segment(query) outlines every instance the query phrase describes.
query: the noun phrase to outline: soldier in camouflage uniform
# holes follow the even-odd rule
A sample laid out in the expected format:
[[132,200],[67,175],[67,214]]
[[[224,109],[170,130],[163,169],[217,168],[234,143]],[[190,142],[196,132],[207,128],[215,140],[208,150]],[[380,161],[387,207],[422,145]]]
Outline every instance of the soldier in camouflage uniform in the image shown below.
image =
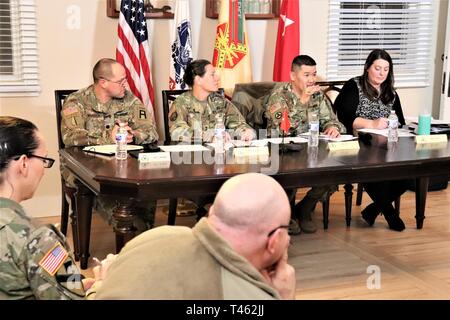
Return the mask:
[[[229,101],[216,92],[219,90],[219,78],[215,71],[215,69],[209,61],[201,59],[190,62],[186,69],[183,80],[192,90],[181,94],[172,104],[169,114],[171,141],[189,142],[194,141],[207,142],[212,142],[214,138],[214,130],[216,123],[216,115],[222,116],[225,127],[227,129],[226,138],[228,141],[232,137],[238,137],[242,140],[247,141],[256,138],[256,132],[246,123],[244,118],[237,108]],[[203,207],[214,200],[214,196],[206,197],[202,196],[191,200],[195,202],[198,208],[196,212],[198,219],[207,214],[207,210]]]
[[246,123],[244,118],[237,108],[230,102],[217,93],[219,84],[219,79],[212,64],[206,60],[195,60],[190,63],[187,68],[184,77],[185,83],[190,86],[192,90],[184,93],[177,98],[172,105],[169,114],[171,139],[174,141],[190,141],[200,135],[203,142],[210,142],[213,140],[217,114],[222,114],[225,126],[231,136],[236,136],[243,140],[253,140],[256,136],[255,131]]
[[[291,125],[288,135],[293,136],[308,132],[309,128],[309,123],[308,119],[310,114],[314,113],[318,115],[320,131],[331,137],[338,137],[341,133],[345,133],[345,128],[343,124],[338,121],[334,113],[328,100],[320,90],[319,86],[316,85],[316,62],[310,57],[305,55],[301,55],[294,58],[291,68],[291,82],[281,84],[275,87],[267,99],[265,115],[268,120],[268,132],[275,130],[280,134],[280,125],[283,111],[286,110],[289,116]],[[318,201],[327,196],[327,194],[336,190],[336,186],[326,186],[322,187],[314,187],[310,189],[305,197],[295,207],[294,211],[302,230],[307,233],[312,233],[316,231],[316,226],[312,220],[311,215]],[[291,197],[295,196],[296,190],[286,190]]]
[[83,299],[86,295],[81,281],[82,277],[75,263],[70,249],[63,235],[53,226],[47,226],[35,227],[27,216],[19,202],[31,198],[38,185],[44,173],[44,168],[50,168],[55,160],[46,157],[46,146],[41,134],[33,124],[25,120],[9,117],[0,117],[0,300],[7,299]]
[[[139,144],[145,144],[154,142],[158,140],[158,136],[152,115],[146,109],[139,99],[127,90],[126,72],[122,65],[111,59],[101,59],[94,67],[93,72],[94,84],[78,91],[67,97],[64,103],[61,114],[62,118],[61,127],[62,138],[66,147],[75,146],[83,146],[107,144],[114,144],[119,122],[124,122],[128,124],[128,143]],[[139,230],[146,229],[154,223],[154,217],[155,201],[147,201],[143,203],[139,203],[137,207],[144,207],[137,211],[142,213],[141,220],[136,221]],[[105,218],[110,222],[116,205],[115,201],[99,197],[97,201],[97,211],[102,214],[106,214]],[[74,181],[75,177],[64,166],[61,162],[61,171],[67,185],[75,187]]]

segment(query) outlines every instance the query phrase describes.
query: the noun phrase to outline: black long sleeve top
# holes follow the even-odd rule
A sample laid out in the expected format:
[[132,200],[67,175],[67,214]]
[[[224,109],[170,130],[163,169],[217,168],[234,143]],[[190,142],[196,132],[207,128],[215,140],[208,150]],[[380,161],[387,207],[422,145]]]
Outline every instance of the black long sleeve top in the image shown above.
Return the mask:
[[[359,90],[355,80],[358,81],[358,78],[352,78],[345,83],[335,100],[334,105],[339,121],[343,123],[346,128],[348,133],[353,133],[353,123],[357,116],[357,109],[361,102],[360,99]],[[395,100],[392,109],[395,110],[398,120],[401,125],[405,125],[405,121],[403,113],[401,106],[400,99],[396,91],[395,93]]]

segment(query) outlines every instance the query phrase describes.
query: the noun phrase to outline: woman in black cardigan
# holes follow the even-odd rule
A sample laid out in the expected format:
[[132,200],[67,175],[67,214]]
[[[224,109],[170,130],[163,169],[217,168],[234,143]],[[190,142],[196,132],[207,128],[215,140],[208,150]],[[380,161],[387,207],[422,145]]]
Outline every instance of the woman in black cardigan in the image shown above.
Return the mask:
[[[350,133],[362,128],[384,129],[388,127],[388,119],[391,109],[395,111],[401,125],[406,124],[403,114],[399,97],[394,88],[394,79],[392,59],[386,51],[379,49],[375,49],[367,57],[362,75],[348,80],[337,97],[334,104],[338,118],[345,126],[348,132]],[[364,188],[374,202],[366,207],[361,213],[363,218],[370,226],[374,224],[376,217],[382,212],[391,229],[398,231],[404,230],[405,225],[393,207],[391,203],[407,190],[408,181],[400,181],[388,181],[363,184]]]

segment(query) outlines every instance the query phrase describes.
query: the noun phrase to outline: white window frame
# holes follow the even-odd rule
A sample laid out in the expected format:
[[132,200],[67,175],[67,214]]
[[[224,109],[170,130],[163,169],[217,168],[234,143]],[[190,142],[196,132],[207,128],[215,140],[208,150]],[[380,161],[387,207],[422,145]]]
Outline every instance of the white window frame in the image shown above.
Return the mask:
[[[36,9],[35,0],[9,0],[10,7],[11,23],[10,28],[12,39],[11,45],[13,54],[13,74],[0,74],[0,97],[19,96],[38,96],[41,90],[39,83],[39,70],[38,49],[37,32]],[[0,28],[8,28],[8,26],[0,25]]]
[[[433,23],[435,7],[432,0],[386,0],[382,1],[370,0],[330,0],[328,34],[327,80],[331,81],[348,79],[362,74],[365,61],[371,50],[378,48],[385,49],[393,58],[395,87],[424,87],[430,85],[431,77],[431,67],[432,57],[431,52],[434,27]],[[357,8],[349,8],[348,4],[363,7]],[[394,8],[396,4],[405,8]],[[346,9],[340,4],[347,3]]]

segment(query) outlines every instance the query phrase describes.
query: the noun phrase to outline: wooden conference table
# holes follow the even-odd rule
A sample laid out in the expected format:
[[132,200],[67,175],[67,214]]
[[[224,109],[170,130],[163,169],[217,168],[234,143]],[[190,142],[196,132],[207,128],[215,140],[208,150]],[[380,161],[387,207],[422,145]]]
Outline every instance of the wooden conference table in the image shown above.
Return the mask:
[[[429,176],[444,174],[450,174],[450,143],[417,146],[413,138],[400,137],[398,143],[388,145],[386,137],[372,135],[359,140],[360,150],[329,151],[326,142],[321,140],[318,148],[308,148],[306,143],[300,152],[278,154],[278,146],[271,150],[270,163],[234,163],[231,155],[227,156],[223,164],[212,163],[210,151],[184,153],[184,161],[176,160],[172,153],[172,162],[168,168],[150,168],[142,165],[134,158],[129,156],[127,161],[116,161],[114,157],[100,156],[82,151],[81,148],[67,148],[59,151],[67,164],[67,168],[74,173],[78,180],[78,191],[76,195],[75,229],[76,233],[75,256],[81,260],[81,268],[86,269],[88,260],[93,197],[99,195],[111,197],[119,202],[119,209],[113,215],[116,238],[116,247],[117,253],[126,242],[134,236],[133,219],[133,205],[136,199],[160,199],[184,197],[185,198],[216,193],[224,182],[234,175],[249,172],[261,172],[271,175],[285,188],[291,188],[335,184],[347,184],[346,193],[346,201],[351,201],[351,187],[350,183],[405,179],[416,179],[416,228],[421,229],[423,225],[426,196]],[[349,227],[351,217],[348,209],[346,220]]]

